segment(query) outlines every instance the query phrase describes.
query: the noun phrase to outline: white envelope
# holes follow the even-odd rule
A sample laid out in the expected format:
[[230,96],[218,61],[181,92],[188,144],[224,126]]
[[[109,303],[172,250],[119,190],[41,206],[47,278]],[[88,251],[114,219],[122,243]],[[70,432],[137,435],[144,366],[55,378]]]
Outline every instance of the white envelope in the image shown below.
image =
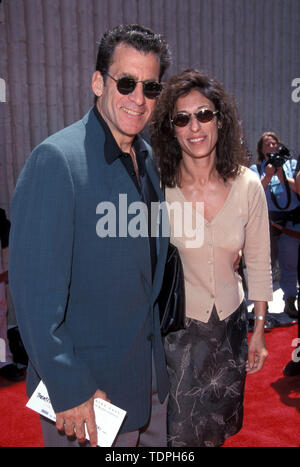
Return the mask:
[[[126,411],[98,397],[94,402],[95,417],[96,421],[98,437],[98,445],[102,447],[111,447],[123,421],[126,414]],[[47,389],[43,382],[41,381],[26,405],[29,408],[55,422],[56,420],[56,416],[51,404]],[[89,438],[86,430],[86,436],[88,440]]]

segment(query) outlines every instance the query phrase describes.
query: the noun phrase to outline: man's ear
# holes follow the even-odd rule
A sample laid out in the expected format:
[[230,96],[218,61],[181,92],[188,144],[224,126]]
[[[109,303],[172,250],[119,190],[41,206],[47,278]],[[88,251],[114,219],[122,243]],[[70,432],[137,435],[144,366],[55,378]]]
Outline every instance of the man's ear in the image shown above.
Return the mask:
[[92,89],[94,93],[97,97],[101,97],[101,96],[103,92],[104,83],[102,75],[99,71],[95,71],[92,77]]

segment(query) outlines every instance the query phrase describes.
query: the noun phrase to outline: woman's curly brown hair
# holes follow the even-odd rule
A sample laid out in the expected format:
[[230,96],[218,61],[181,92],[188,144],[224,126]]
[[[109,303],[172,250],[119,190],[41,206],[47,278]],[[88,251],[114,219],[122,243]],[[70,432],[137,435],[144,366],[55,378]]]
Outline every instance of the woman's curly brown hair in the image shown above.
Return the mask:
[[175,132],[171,121],[176,103],[179,97],[187,95],[193,90],[197,90],[212,102],[218,112],[217,116],[219,124],[216,152],[216,170],[225,182],[228,178],[234,178],[239,174],[240,166],[248,163],[247,155],[241,126],[233,99],[230,95],[226,93],[220,84],[199,71],[192,69],[187,69],[170,79],[166,84],[157,102],[153,115],[150,127],[151,142],[159,169],[163,186],[173,187],[180,184],[179,168],[182,157],[182,152],[179,144],[175,136]]

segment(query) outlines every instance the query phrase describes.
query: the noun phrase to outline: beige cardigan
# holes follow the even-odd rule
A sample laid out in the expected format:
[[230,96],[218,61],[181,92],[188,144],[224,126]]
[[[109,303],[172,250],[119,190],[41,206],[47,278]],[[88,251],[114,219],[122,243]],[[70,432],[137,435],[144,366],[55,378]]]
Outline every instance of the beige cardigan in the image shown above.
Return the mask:
[[[242,167],[240,174],[234,181],[225,203],[212,221],[208,222],[191,203],[187,203],[179,187],[171,188],[166,188],[166,200],[168,204],[171,226],[171,242],[179,248],[184,270],[186,293],[186,313],[188,317],[207,322],[215,305],[220,320],[224,320],[238,308],[244,297],[244,293],[241,279],[238,273],[234,272],[233,265],[240,250],[243,250],[248,276],[249,300],[272,301],[272,280],[270,260],[270,247],[268,213],[264,191],[258,178],[250,169]],[[172,203],[176,203],[177,208],[181,206],[183,215],[178,215],[178,211],[172,209]],[[191,216],[190,228],[185,228],[189,212]],[[194,231],[196,241],[192,242],[191,235]],[[197,232],[194,226],[197,219]]]

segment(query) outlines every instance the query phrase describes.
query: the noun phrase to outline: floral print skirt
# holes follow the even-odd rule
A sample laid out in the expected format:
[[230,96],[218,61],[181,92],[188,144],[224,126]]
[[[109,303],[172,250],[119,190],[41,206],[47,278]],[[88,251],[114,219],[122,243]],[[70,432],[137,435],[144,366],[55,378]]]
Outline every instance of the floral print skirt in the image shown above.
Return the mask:
[[245,368],[248,355],[248,327],[246,302],[242,303],[236,311],[223,321],[219,320],[215,307],[207,324],[194,319],[186,318],[186,329],[167,335],[165,339],[165,348],[169,375],[171,384],[168,408],[168,447],[212,447],[221,446],[226,438],[236,433],[241,429],[243,420],[243,404],[246,373]]

